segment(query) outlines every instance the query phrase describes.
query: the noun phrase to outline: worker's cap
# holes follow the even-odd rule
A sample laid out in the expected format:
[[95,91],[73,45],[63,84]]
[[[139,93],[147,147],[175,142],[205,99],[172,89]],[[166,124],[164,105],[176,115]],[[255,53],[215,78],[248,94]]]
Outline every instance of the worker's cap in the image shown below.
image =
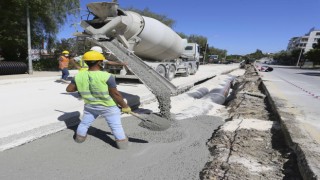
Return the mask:
[[87,52],[83,55],[82,60],[87,61],[96,61],[105,60],[105,57],[100,53],[96,51],[89,51]]
[[62,53],[63,54],[69,54],[69,51],[64,50]]

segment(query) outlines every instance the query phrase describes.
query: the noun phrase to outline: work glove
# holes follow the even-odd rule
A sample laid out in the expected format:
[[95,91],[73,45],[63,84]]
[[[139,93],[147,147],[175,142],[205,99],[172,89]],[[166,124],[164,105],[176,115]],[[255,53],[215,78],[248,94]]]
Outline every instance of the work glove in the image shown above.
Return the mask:
[[122,107],[121,112],[124,113],[130,114],[132,112],[130,107],[126,107],[128,108],[123,108]]

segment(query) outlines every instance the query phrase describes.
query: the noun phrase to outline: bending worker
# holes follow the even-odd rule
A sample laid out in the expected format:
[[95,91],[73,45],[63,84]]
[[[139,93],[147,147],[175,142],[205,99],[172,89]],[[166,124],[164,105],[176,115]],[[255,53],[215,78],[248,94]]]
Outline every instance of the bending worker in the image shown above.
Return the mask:
[[[78,62],[79,65],[75,66],[81,71],[86,70],[88,70],[88,65],[82,60],[82,56],[78,56],[73,58],[76,62]],[[103,62],[103,66],[104,64],[115,65],[122,65],[124,66],[128,64],[124,63],[111,61],[109,61],[105,59]],[[94,47],[91,47],[90,51],[96,51],[102,54],[103,54],[103,49],[101,47],[97,46],[92,46]]]
[[122,96],[120,92],[117,90],[115,78],[110,73],[102,71],[101,70],[102,63],[105,58],[101,53],[94,51],[88,51],[83,55],[82,59],[88,66],[88,71],[80,71],[66,88],[66,92],[73,92],[78,91],[85,103],[84,108],[83,118],[78,127],[76,133],[75,141],[79,143],[84,142],[86,138],[88,129],[94,121],[99,115],[103,116],[107,122],[116,140],[117,147],[120,149],[126,149],[128,145],[128,140],[123,129],[121,121],[121,112],[117,105],[118,105],[122,108],[121,111],[124,113],[131,113],[131,108],[127,105]]

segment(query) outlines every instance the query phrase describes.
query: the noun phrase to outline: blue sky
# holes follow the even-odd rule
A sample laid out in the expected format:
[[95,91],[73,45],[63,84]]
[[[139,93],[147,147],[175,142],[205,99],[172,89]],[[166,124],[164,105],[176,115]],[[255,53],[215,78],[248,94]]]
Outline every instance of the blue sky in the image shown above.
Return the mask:
[[[286,49],[288,42],[291,37],[305,35],[313,26],[320,30],[320,0],[182,0],[118,0],[119,6],[122,8],[133,7],[139,9],[149,8],[153,12],[164,15],[175,20],[174,30],[178,32],[182,32],[188,35],[193,34],[201,35],[207,37],[209,45],[218,48],[227,50],[229,54],[246,54],[254,52],[259,49],[266,53],[271,53]],[[69,20],[58,35],[58,38],[70,38],[75,30],[75,27],[70,26],[73,20]],[[92,2],[99,2],[99,0],[80,0],[82,10],[86,8],[86,4]],[[83,30],[79,25],[78,30]]]

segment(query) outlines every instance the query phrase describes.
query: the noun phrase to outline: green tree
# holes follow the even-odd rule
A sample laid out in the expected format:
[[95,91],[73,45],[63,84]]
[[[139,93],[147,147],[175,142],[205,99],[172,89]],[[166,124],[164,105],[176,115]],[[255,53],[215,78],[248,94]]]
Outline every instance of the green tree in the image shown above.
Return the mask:
[[292,65],[292,64],[291,60],[292,62],[291,53],[289,51],[285,51],[283,50],[279,52],[274,54],[273,58],[277,60],[279,64],[286,65]]
[[208,59],[209,54],[210,55],[218,55],[218,59],[221,60],[225,58],[227,54],[227,50],[216,48],[212,46],[210,46],[207,51],[206,57],[207,57],[206,59]]
[[[302,49],[295,49],[291,51],[289,55],[290,55],[290,65],[296,65],[299,59],[300,56],[300,60],[303,59],[304,59],[304,49],[300,50]],[[300,55],[301,53],[301,57]]]
[[207,43],[208,40],[206,39],[208,38],[201,35],[192,34],[187,38],[188,40],[188,42],[195,43],[199,44],[201,47],[205,47]]
[[177,33],[180,37],[184,39],[188,39],[188,36],[182,32],[177,32]]
[[306,53],[306,58],[314,63],[312,64],[315,65],[320,64],[320,49],[312,49]]
[[261,50],[259,49],[258,48],[255,52],[248,55],[247,55],[249,59],[261,59],[262,57],[266,57],[265,56]]
[[72,38],[62,39],[60,41],[55,43],[55,51],[54,53],[56,57],[60,56],[62,51],[64,50],[68,50],[71,54],[73,56],[77,55],[81,55],[88,51],[89,51],[92,46],[96,46],[92,42],[85,39],[85,38],[79,40],[75,37]]
[[243,56],[239,55],[228,55],[227,58],[227,60],[231,61],[229,60],[231,60],[235,62],[241,62],[239,61],[243,60]]
[[313,45],[313,49],[312,49],[305,54],[306,58],[307,59],[313,62],[313,66],[319,64],[320,64],[320,39],[318,39],[317,43]]
[[49,48],[52,47],[59,29],[67,20],[67,15],[75,14],[78,13],[79,5],[79,0],[57,0],[53,1],[43,0],[2,0],[0,3],[1,20],[0,27],[0,46],[3,56],[6,60],[25,60],[27,56],[27,24],[26,13],[27,1],[29,4],[30,24],[32,48],[42,48],[44,42],[47,43]]

